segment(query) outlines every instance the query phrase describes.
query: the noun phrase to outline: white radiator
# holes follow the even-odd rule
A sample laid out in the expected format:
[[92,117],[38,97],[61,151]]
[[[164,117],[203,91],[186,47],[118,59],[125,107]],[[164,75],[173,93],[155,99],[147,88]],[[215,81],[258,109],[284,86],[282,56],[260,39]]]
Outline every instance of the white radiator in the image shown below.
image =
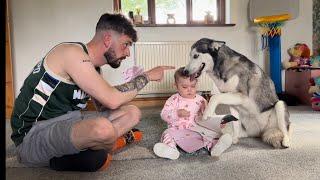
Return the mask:
[[[183,41],[181,42],[139,42],[135,43],[134,47],[134,54],[135,64],[144,67],[145,70],[148,70],[156,66],[161,65],[166,65],[175,66],[177,70],[180,67],[187,65],[189,58],[189,54],[191,47],[194,42]],[[174,83],[174,74],[175,70],[168,70],[165,74],[164,78],[162,82],[151,82],[144,88],[139,92],[139,95],[158,94],[163,94],[172,93],[176,92],[176,91],[173,85]],[[213,83],[205,73],[200,77],[198,84],[198,91],[212,91]]]

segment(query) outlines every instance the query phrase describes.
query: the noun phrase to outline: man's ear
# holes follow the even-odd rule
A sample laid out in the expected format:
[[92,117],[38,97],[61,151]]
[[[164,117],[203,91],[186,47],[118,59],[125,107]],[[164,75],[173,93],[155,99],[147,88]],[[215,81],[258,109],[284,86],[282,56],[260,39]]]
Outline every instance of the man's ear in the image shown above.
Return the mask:
[[103,41],[104,45],[108,48],[111,46],[113,38],[112,40],[112,34],[109,32],[105,32],[103,35]]
[[210,46],[210,48],[212,48],[214,50],[219,50],[220,47],[226,44],[225,43],[224,41],[219,41],[213,40],[213,41]]

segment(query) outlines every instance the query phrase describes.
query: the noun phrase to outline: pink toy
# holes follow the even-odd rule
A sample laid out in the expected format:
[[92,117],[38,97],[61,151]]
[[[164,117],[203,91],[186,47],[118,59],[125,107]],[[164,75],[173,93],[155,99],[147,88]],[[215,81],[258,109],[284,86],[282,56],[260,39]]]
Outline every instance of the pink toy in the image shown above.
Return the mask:
[[316,111],[320,111],[320,98],[314,97],[312,97],[311,100],[312,109]]
[[287,61],[284,61],[283,63],[283,67],[286,69],[294,67],[311,67],[310,55],[310,51],[309,47],[305,44],[301,43],[297,43],[292,47],[290,47],[287,51],[290,57],[291,58]]
[[141,66],[133,66],[127,69],[123,72],[123,77],[126,83],[127,82],[128,82],[135,78],[137,76],[143,74],[144,70]]

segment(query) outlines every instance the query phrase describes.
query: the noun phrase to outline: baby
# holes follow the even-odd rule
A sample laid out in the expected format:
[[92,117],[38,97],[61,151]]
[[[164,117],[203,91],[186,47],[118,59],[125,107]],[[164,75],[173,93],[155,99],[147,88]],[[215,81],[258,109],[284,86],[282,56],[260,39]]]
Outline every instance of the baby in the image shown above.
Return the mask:
[[208,102],[201,96],[197,94],[196,85],[197,87],[197,79],[192,79],[183,74],[184,67],[180,67],[174,74],[175,82],[175,86],[178,92],[170,97],[166,102],[161,112],[161,118],[168,124],[168,128],[162,134],[160,143],[156,143],[153,149],[155,154],[160,157],[175,160],[173,159],[178,159],[180,154],[177,146],[188,152],[193,152],[204,147],[211,151],[213,146],[217,146],[215,152],[221,153],[229,147],[231,146],[232,140],[232,136],[222,137],[227,140],[221,139],[219,141],[220,143],[216,144],[218,138],[222,135],[213,131],[209,132],[209,130],[202,127],[197,124],[196,121],[200,120],[203,112]]

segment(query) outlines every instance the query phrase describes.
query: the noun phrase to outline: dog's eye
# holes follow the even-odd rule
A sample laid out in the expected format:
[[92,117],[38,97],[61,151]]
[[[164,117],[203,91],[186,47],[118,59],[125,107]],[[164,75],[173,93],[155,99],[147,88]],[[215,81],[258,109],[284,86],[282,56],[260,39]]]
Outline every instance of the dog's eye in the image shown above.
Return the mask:
[[200,56],[197,54],[196,54],[192,57],[195,59],[196,59]]

